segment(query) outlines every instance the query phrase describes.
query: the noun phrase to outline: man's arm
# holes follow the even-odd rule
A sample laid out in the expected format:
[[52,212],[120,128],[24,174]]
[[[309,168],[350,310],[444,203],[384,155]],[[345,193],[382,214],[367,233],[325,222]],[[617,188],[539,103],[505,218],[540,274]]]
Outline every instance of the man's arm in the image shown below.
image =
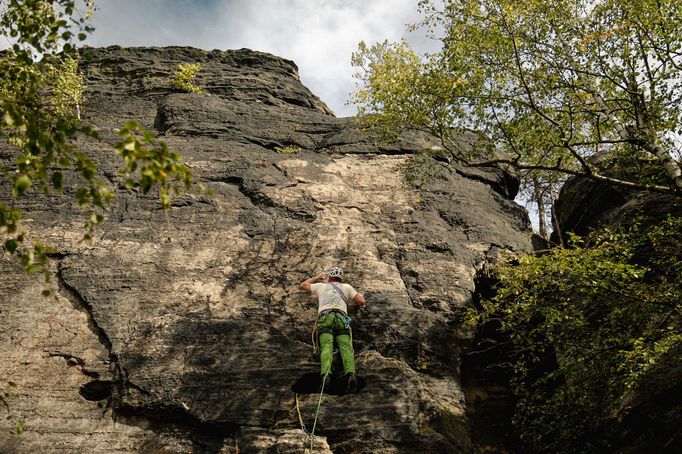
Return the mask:
[[304,281],[299,285],[299,289],[303,290],[309,293],[311,292],[311,285],[316,282],[322,280],[326,277],[326,273],[323,272],[316,275]]
[[365,305],[365,299],[364,297],[361,293],[357,293],[353,299],[353,301],[357,306],[359,308]]

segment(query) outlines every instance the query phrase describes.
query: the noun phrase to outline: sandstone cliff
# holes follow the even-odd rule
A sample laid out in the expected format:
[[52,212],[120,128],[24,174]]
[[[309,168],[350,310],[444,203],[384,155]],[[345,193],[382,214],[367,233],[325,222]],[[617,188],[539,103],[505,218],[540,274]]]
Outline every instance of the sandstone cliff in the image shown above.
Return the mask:
[[[458,317],[475,294],[475,275],[502,250],[522,251],[531,248],[527,213],[512,201],[516,180],[498,169],[463,169],[438,175],[423,192],[407,186],[395,170],[413,151],[433,145],[428,137],[413,134],[390,146],[380,146],[356,130],[352,119],[338,118],[300,83],[294,63],[271,55],[246,50],[209,52],[185,48],[111,49],[91,49],[92,59],[82,65],[88,88],[84,114],[109,138],[127,117],[138,119],[182,154],[199,181],[213,189],[212,198],[193,191],[176,199],[170,211],[164,214],[153,195],[125,191],[112,153],[99,143],[81,144],[120,193],[91,246],[79,243],[83,219],[70,193],[46,197],[34,194],[22,200],[32,234],[54,245],[55,300],[43,299],[41,280],[23,275],[11,257],[0,260],[0,379],[16,381],[18,397],[11,400],[13,412],[26,421],[26,434],[11,435],[9,422],[2,422],[1,452],[302,452],[307,442],[298,420],[290,387],[300,377],[319,368],[310,346],[310,332],[316,311],[315,303],[297,289],[298,282],[333,265],[343,266],[349,282],[366,295],[367,306],[354,321],[354,341],[359,371],[367,383],[359,395],[325,396],[318,422],[316,452],[361,453],[471,452],[472,443],[459,367],[471,334],[460,330]],[[204,94],[180,93],[170,88],[170,74],[183,62],[203,64],[196,83],[206,89]],[[317,402],[317,395],[302,395],[302,415],[307,424]],[[4,146],[1,159],[11,159],[14,151]],[[8,199],[8,188],[2,185],[0,197]]]

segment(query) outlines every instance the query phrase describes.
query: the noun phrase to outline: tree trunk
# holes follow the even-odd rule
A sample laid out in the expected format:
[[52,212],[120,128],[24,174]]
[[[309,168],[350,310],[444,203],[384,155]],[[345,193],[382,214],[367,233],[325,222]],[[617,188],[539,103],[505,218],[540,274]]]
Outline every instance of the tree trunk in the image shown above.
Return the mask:
[[543,192],[540,187],[540,183],[537,178],[533,178],[533,197],[535,202],[537,206],[538,214],[538,223],[539,235],[545,239],[547,239],[547,228],[545,212],[545,206],[544,201]]

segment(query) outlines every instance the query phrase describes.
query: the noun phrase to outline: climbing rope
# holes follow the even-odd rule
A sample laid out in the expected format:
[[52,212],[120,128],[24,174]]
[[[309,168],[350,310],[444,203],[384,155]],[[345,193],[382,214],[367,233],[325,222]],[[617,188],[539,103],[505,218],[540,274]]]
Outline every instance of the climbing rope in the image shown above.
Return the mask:
[[318,402],[313,425],[312,431],[310,435],[311,439],[311,454],[313,453],[314,434],[318,417],[321,404],[324,390],[324,387],[327,380],[328,375],[324,375],[322,379],[322,383],[321,387],[320,396]]
[[317,335],[318,333],[317,318],[316,318],[313,325],[313,329],[311,335],[312,342],[313,346],[313,353],[318,353],[319,349],[318,339]]
[[311,432],[308,432],[307,428],[302,418],[299,400],[297,392],[295,396],[296,407],[299,421],[302,429],[304,433],[310,437],[310,452],[313,453],[314,441],[314,433],[316,428],[316,424],[318,419],[320,408],[323,396],[324,390],[328,375],[325,375],[322,380],[320,395],[315,413],[313,426]]

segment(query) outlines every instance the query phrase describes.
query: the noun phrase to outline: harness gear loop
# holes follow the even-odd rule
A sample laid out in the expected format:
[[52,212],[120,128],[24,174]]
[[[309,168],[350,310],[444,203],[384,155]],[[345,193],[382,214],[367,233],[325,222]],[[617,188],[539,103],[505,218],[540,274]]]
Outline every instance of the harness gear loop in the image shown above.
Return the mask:
[[350,325],[352,318],[340,312],[332,311],[327,314],[323,314],[323,316],[331,316],[342,321],[344,325],[342,332],[338,332],[334,322],[331,327],[327,327],[319,328],[318,325],[319,317],[315,322],[311,335],[313,347],[313,353],[319,353],[320,349],[319,340],[319,336],[324,333],[329,333],[333,335],[342,334],[348,334],[350,338],[350,344],[351,352],[353,352],[354,354],[352,329]]

